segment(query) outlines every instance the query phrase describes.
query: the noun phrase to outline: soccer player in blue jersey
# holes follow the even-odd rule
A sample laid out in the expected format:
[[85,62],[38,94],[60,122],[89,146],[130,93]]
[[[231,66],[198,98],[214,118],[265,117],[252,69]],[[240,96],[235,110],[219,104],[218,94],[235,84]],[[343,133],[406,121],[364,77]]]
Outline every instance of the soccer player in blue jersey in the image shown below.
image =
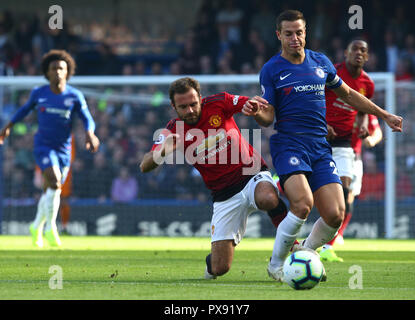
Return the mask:
[[30,231],[32,235],[34,246],[43,247],[43,227],[45,223],[45,237],[51,246],[60,246],[61,242],[56,226],[56,219],[59,208],[61,188],[69,169],[71,156],[71,132],[75,113],[78,114],[83,122],[86,132],[86,148],[92,152],[97,152],[99,145],[99,140],[94,133],[95,124],[89,111],[83,93],[66,83],[74,73],[76,65],[70,54],[63,50],[51,50],[42,57],[41,69],[49,84],[32,89],[29,99],[23,106],[19,108],[10,121],[0,132],[0,145],[4,144],[4,139],[8,137],[14,124],[22,120],[33,110],[37,111],[38,130],[34,138],[34,155],[36,163],[42,171],[44,182],[44,191],[39,200],[35,220],[30,226]]
[[[290,205],[290,210],[278,227],[272,256],[268,268],[269,275],[277,281],[283,281],[282,265],[292,247],[294,251],[300,249],[313,251],[333,238],[342,224],[345,208],[343,193],[335,162],[332,160],[331,148],[326,140],[327,130],[325,115],[325,86],[331,89],[344,101],[363,113],[373,114],[382,119],[396,132],[402,132],[402,118],[387,112],[356,91],[352,89],[337,76],[335,67],[324,54],[305,49],[306,23],[302,13],[295,10],[288,10],[281,13],[277,19],[276,35],[281,42],[282,51],[271,58],[263,67],[260,73],[260,83],[264,99],[268,101],[266,113],[254,107],[246,106],[243,111],[247,116],[260,112],[261,116],[255,118],[260,125],[268,126],[275,121],[274,127],[277,132],[270,138],[270,150],[275,168]],[[293,245],[300,229],[315,204],[321,216],[315,223],[309,236],[299,245]]]

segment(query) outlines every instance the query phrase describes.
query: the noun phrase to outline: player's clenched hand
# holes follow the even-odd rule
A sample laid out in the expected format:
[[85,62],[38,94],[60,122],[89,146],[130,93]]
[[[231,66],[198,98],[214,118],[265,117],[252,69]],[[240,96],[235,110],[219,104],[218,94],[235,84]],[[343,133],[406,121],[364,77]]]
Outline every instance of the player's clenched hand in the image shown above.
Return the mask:
[[337,135],[337,134],[332,126],[331,126],[327,124],[327,133],[328,131],[326,138],[328,139],[326,140],[331,140],[335,138]]
[[269,102],[267,100],[261,97],[257,96],[255,96],[247,101],[244,105],[242,109],[242,113],[248,116],[254,116],[258,114],[261,110],[266,108],[269,106],[265,105]]
[[94,153],[97,152],[100,144],[100,142],[98,138],[93,132],[89,131],[87,131],[86,136],[86,149]]
[[392,130],[394,132],[402,132],[402,124],[403,118],[399,116],[392,114],[388,114],[384,119],[385,121]]

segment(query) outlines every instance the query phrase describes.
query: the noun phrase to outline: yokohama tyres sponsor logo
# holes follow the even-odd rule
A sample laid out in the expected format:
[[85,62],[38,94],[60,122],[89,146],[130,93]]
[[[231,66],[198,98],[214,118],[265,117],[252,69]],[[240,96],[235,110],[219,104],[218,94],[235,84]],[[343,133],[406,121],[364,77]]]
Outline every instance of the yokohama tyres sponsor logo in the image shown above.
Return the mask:
[[295,93],[296,92],[304,92],[317,91],[326,89],[324,84],[309,84],[311,85],[306,85],[294,86]]

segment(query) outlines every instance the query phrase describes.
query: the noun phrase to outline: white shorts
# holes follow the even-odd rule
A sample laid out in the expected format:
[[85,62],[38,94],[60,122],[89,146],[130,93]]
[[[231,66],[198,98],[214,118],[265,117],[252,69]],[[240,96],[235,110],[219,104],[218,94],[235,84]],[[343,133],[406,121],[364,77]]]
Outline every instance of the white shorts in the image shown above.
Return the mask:
[[247,224],[248,216],[252,213],[259,210],[256,205],[254,196],[256,187],[259,182],[267,181],[273,185],[278,193],[278,188],[269,171],[262,171],[251,178],[242,191],[236,194],[232,197],[224,201],[214,202],[213,207],[213,214],[211,224],[211,241],[213,242],[221,240],[226,240],[233,239],[236,246],[240,242],[245,233]]
[[348,177],[352,179],[354,174],[354,167],[355,155],[352,147],[333,147],[332,150],[332,156],[334,161],[335,161],[338,172],[340,177]]
[[354,161],[354,173],[350,187],[351,190],[354,196],[358,196],[360,194],[362,185],[363,169],[363,163],[361,159],[358,159]]

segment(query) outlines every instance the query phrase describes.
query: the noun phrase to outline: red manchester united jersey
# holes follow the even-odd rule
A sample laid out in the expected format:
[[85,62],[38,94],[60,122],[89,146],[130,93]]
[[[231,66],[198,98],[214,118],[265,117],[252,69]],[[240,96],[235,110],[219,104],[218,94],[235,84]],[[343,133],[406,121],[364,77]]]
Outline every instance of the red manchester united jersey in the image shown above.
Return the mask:
[[[354,127],[353,129],[351,145],[356,155],[360,155],[362,151],[362,141],[358,136],[358,131],[357,127]],[[369,114],[368,115],[368,130],[370,135],[374,132],[376,128],[380,128],[379,122],[377,117],[375,115]]]
[[[326,118],[328,125],[332,126],[337,134],[334,140],[329,142],[334,146],[351,146],[352,132],[355,121],[355,117],[357,113],[356,109],[343,101],[331,90],[326,90]],[[339,77],[350,87],[370,99],[373,95],[374,91],[374,83],[370,78],[366,72],[362,70],[361,74],[356,79],[352,77],[347,69],[345,62],[335,65]]]
[[197,124],[189,125],[177,118],[170,121],[160,135],[158,139],[153,145],[152,150],[156,149],[170,133],[180,134],[182,145],[176,149],[181,150],[187,163],[193,165],[200,173],[207,187],[214,192],[219,191],[234,185],[259,172],[262,167],[267,165],[260,155],[245,139],[235,122],[233,115],[241,110],[248,97],[235,95],[224,92],[219,94],[203,98],[201,105],[201,116]]

